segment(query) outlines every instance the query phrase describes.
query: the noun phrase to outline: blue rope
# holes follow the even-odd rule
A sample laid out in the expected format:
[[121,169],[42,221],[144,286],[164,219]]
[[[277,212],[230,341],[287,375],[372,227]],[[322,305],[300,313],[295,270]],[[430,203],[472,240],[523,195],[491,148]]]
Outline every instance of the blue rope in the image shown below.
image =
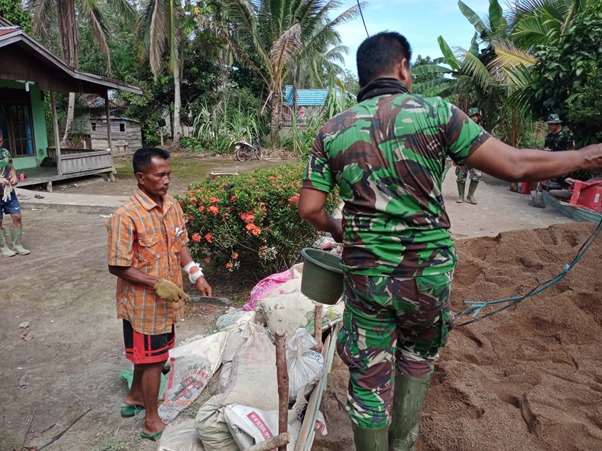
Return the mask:
[[[454,316],[455,321],[462,316],[470,314],[473,319],[457,325],[456,327],[463,326],[474,323],[503,311],[519,303],[524,300],[537,295],[543,292],[562,281],[573,267],[578,263],[602,231],[602,218],[593,234],[584,243],[571,263],[566,265],[562,272],[544,282],[541,283],[524,295],[497,300],[489,301],[477,301],[465,300],[464,303],[470,305]],[[507,304],[495,310],[479,316],[483,309],[487,307],[501,304]]]

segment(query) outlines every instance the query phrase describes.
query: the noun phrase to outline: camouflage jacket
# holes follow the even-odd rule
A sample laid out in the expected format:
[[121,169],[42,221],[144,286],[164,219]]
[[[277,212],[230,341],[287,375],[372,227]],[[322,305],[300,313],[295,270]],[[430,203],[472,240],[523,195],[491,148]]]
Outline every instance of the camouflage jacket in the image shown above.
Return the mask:
[[0,147],[0,177],[8,179],[10,175],[10,171],[12,164],[12,157],[10,152],[5,148]]
[[449,233],[450,221],[444,207],[442,183],[447,155],[460,164],[490,136],[459,109],[439,98],[427,98],[406,93],[376,96],[363,101],[326,122],[317,135],[309,160],[303,187],[329,192],[337,184],[344,202],[343,215],[344,243],[343,264],[346,271],[355,274],[382,276],[409,277],[442,273],[453,270],[457,260]]
[[552,151],[559,151],[568,150],[573,148],[573,138],[567,131],[562,130],[557,134],[549,133],[545,139],[545,149],[548,149]]

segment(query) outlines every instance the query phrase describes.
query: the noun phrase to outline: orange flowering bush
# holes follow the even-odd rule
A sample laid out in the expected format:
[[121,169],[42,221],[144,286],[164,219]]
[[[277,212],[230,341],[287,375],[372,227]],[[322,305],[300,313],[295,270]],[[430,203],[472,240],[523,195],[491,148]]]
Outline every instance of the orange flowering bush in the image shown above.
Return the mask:
[[[232,177],[203,180],[199,183],[190,186],[189,190],[179,201],[188,220],[187,229],[192,239],[189,246],[195,260],[209,262],[214,269],[231,272],[241,270],[263,276],[286,269],[299,259],[300,249],[309,245],[319,236],[311,226],[299,218],[297,206],[299,199],[300,186],[305,164],[295,163]],[[334,194],[329,196],[326,205],[327,211],[333,211],[338,200]]]

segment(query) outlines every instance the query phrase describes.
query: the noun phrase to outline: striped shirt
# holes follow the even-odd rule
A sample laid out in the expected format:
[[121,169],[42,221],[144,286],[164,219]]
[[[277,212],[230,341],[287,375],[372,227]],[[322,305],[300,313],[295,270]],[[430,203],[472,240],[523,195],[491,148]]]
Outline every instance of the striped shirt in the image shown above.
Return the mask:
[[[187,244],[188,240],[183,213],[180,206],[169,196],[164,196],[163,210],[139,188],[136,193],[122,205],[107,223],[108,235],[108,262],[109,266],[134,267],[148,275],[169,280],[183,288],[180,253],[181,249]],[[134,283],[118,278],[116,295],[118,318],[127,320],[137,332],[149,335],[157,335],[171,332],[172,324],[180,320],[184,313],[183,303],[168,302],[157,296],[152,288]]]

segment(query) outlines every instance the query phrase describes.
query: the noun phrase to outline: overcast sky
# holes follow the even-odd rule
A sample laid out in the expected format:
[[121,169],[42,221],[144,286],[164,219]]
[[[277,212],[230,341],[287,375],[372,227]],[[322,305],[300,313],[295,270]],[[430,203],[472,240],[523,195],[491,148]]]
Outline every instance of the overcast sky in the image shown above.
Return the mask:
[[[371,35],[385,30],[401,32],[409,41],[413,50],[413,62],[418,55],[428,56],[435,58],[442,56],[437,41],[438,36],[442,35],[452,48],[457,47],[469,48],[475,29],[462,14],[459,9],[456,0],[366,0],[367,5],[362,8],[368,31]],[[338,27],[344,45],[350,48],[346,58],[345,67],[356,73],[355,62],[355,55],[358,47],[366,36],[365,30],[360,17],[351,22]],[[489,5],[489,0],[464,0],[464,2],[482,17],[487,16]],[[338,11],[343,11],[356,4],[356,0],[343,0],[343,7]]]

